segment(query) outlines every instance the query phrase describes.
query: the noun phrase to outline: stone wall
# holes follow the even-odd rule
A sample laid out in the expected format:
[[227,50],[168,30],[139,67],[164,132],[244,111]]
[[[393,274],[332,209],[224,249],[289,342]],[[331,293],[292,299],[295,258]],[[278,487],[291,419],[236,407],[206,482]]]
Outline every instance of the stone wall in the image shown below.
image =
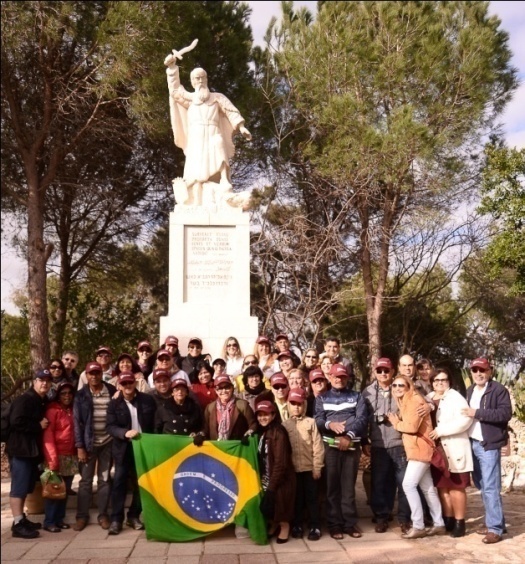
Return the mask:
[[[510,443],[507,456],[503,455],[502,460],[502,471],[503,491],[507,492],[515,490],[525,491],[525,423],[521,422],[517,418],[513,417],[509,424]],[[511,390],[511,397],[513,408],[515,412],[515,401]]]

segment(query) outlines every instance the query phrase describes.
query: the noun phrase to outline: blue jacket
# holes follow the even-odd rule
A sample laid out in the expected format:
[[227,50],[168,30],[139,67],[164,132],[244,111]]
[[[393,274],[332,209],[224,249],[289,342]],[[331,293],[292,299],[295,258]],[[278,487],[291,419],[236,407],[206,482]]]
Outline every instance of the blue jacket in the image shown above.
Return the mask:
[[321,434],[327,436],[336,437],[336,433],[326,427],[329,422],[345,422],[345,433],[351,438],[358,437],[365,438],[368,423],[367,410],[365,402],[360,392],[354,391],[347,388],[339,390],[333,388],[322,394],[316,398],[315,411],[315,420],[318,428]]
[[[94,435],[93,424],[93,403],[92,396],[89,385],[85,385],[76,393],[73,408],[74,423],[75,443],[75,448],[82,448],[89,452],[93,450]],[[114,386],[106,382],[102,382],[109,392],[111,398],[117,391]]]
[[[480,420],[483,439],[481,443],[485,450],[495,450],[504,446],[508,439],[508,432],[507,427],[512,415],[512,409],[510,395],[507,389],[497,381],[489,380],[485,391],[481,399],[480,408],[476,410],[475,419]],[[474,390],[474,384],[467,391],[467,400],[469,404]]]

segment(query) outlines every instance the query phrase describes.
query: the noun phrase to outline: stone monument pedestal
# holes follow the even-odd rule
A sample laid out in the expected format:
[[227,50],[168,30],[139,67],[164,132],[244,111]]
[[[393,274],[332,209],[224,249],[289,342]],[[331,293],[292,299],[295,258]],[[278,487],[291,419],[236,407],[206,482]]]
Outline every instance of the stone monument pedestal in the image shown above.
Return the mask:
[[170,215],[169,272],[169,310],[167,315],[160,318],[160,344],[169,334],[178,337],[181,354],[186,355],[189,338],[197,337],[203,340],[203,353],[209,353],[214,359],[220,356],[224,342],[230,335],[237,338],[245,355],[252,353],[258,333],[258,318],[250,316],[250,249],[249,214],[239,208],[210,206],[189,206],[177,205]]

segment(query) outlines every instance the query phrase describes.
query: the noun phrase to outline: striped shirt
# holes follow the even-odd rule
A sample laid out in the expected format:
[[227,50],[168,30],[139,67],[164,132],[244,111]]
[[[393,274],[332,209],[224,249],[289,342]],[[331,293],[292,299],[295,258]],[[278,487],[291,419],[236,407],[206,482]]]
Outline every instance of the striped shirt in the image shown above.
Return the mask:
[[92,395],[93,405],[93,420],[94,442],[94,446],[100,446],[105,444],[111,440],[111,436],[106,433],[106,418],[108,406],[111,399],[108,389],[104,385],[99,393],[95,393],[90,389]]

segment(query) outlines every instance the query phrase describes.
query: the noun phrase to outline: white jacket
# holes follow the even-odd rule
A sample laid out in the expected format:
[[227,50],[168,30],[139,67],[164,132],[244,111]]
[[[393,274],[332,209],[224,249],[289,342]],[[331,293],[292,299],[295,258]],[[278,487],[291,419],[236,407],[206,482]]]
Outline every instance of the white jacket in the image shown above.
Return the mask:
[[[461,414],[461,409],[469,407],[465,398],[454,389],[448,389],[444,394],[440,401],[436,416],[437,426],[435,430],[440,439],[449,462],[450,471],[454,473],[469,472],[473,471],[473,462],[471,446],[468,433],[467,432],[473,421],[470,417]],[[427,397],[432,399],[436,392],[430,392]]]

